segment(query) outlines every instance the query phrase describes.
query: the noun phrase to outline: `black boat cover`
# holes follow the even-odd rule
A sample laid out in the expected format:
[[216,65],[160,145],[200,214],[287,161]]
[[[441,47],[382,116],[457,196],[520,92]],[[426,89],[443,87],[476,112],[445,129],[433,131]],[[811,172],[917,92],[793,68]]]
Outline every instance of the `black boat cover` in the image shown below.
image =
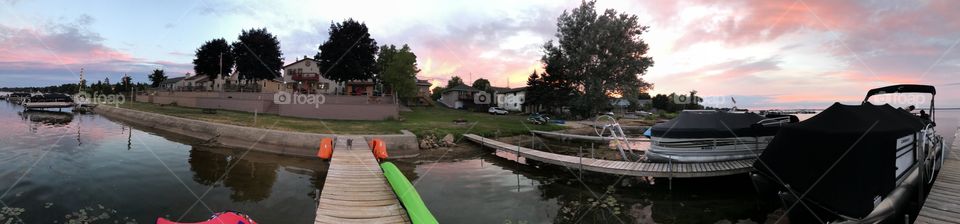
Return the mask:
[[[798,197],[809,191],[803,199],[808,202],[812,201],[826,209],[848,217],[863,218],[873,210],[876,196],[881,202],[896,186],[896,173],[897,141],[900,137],[910,136],[923,128],[923,122],[915,116],[886,104],[879,106],[868,103],[853,106],[835,103],[824,111],[802,122],[782,127],[776,136],[753,166],[760,172],[773,180],[790,186]],[[795,209],[805,209],[802,205],[797,205]],[[816,205],[808,203],[811,207]]]
[[698,111],[683,111],[675,118],[666,122],[654,125],[651,129],[651,136],[655,137],[676,138],[721,138],[742,137],[771,136],[776,134],[777,127],[762,127],[754,124],[766,118],[754,113],[735,113],[716,111],[696,110]]
[[73,101],[71,97],[69,95],[57,93],[46,93],[48,94],[36,95],[30,97],[30,98],[32,102],[71,102]]

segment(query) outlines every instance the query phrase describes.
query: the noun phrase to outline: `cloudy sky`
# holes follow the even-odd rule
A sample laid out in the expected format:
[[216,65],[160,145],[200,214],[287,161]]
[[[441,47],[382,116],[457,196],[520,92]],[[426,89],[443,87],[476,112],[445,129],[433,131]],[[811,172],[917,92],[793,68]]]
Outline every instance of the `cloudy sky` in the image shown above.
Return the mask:
[[[0,6],[0,86],[37,86],[77,82],[80,68],[84,68],[88,80],[119,79],[124,73],[134,76],[135,81],[147,82],[146,75],[154,68],[164,68],[171,77],[191,72],[194,50],[206,40],[223,37],[232,42],[242,29],[265,27],[279,37],[286,62],[316,54],[318,45],[326,40],[330,22],[353,18],[367,23],[373,37],[381,44],[409,44],[419,58],[420,78],[442,83],[457,74],[469,82],[478,78],[487,78],[496,86],[523,87],[529,74],[540,67],[541,45],[554,37],[556,19],[562,12],[580,5],[579,1],[533,0],[517,1],[508,0],[454,1],[445,0],[369,1],[365,0],[296,2],[203,0],[197,1],[119,1],[113,2],[4,0]],[[771,1],[599,0],[598,7],[637,15],[651,30],[641,38],[649,43],[655,64],[642,78],[655,84],[654,93],[698,91],[712,104],[728,105],[732,96],[742,108],[824,108],[833,102],[856,103],[869,88],[898,83],[934,84],[938,89],[938,106],[960,107],[960,49],[955,49],[960,39],[960,1],[831,1],[797,0]]]

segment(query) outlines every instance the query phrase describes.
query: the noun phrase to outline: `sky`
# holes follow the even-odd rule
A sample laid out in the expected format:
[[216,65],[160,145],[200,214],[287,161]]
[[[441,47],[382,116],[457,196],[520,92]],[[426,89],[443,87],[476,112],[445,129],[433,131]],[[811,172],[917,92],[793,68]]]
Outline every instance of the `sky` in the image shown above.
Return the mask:
[[[522,87],[532,71],[542,71],[542,44],[555,38],[557,16],[580,5],[580,1],[534,0],[517,1],[505,0],[464,1],[433,0],[385,1],[222,1],[218,0],[130,1],[45,1],[0,0],[0,86],[11,87],[55,85],[78,82],[81,67],[87,80],[118,79],[127,73],[137,82],[148,82],[147,75],[154,69],[164,69],[170,77],[192,72],[194,52],[204,41],[223,37],[232,43],[243,29],[264,28],[278,36],[286,64],[306,56],[312,57],[327,38],[330,24],[352,18],[365,23],[378,44],[409,45],[417,56],[421,71],[417,76],[438,85],[457,75],[469,83],[478,78],[488,79],[496,86]],[[868,89],[892,84],[915,83],[937,86],[937,107],[960,107],[960,20],[960,1],[831,1],[809,0],[758,1],[642,0],[598,0],[597,10],[613,9],[621,13],[637,15],[642,24],[651,28],[639,38],[650,45],[649,55],[656,63],[640,78],[655,85],[652,94],[697,91],[707,105],[736,106],[743,108],[824,108],[835,102],[858,104]]]

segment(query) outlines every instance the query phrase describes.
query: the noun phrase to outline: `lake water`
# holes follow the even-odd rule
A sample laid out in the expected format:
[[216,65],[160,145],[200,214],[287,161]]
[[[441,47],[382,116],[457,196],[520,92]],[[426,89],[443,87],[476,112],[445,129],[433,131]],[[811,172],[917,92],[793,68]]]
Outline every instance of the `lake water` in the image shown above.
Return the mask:
[[[15,105],[0,101],[0,200],[6,208],[0,216],[0,223],[18,223],[13,214],[26,223],[65,223],[71,220],[94,220],[98,223],[152,223],[158,217],[196,221],[207,219],[212,211],[234,210],[245,212],[261,223],[311,223],[315,211],[314,196],[322,187],[327,165],[319,160],[286,157],[254,152],[242,157],[243,150],[205,147],[190,139],[112,121],[98,115],[26,111]],[[430,210],[443,223],[704,223],[749,221],[764,222],[779,205],[758,199],[746,175],[686,180],[648,179],[587,174],[581,179],[576,171],[558,167],[524,165],[473,146],[473,154],[440,160],[400,160],[395,162],[414,183]],[[938,118],[955,118],[952,122],[942,121],[941,127],[951,123],[956,128],[960,111],[938,112]]]

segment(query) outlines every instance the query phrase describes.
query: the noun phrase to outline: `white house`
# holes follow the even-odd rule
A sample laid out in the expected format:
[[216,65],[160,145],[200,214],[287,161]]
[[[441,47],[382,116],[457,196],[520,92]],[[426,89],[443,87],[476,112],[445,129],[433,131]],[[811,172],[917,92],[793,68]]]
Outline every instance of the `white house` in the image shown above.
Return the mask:
[[497,106],[505,109],[511,111],[524,111],[525,89],[527,87],[522,87],[516,88],[496,92],[496,98]]
[[318,61],[305,56],[304,58],[287,65],[283,67],[283,81],[287,88],[295,91],[309,93],[332,94],[342,91],[344,87],[343,83],[338,83],[323,76],[319,65]]

